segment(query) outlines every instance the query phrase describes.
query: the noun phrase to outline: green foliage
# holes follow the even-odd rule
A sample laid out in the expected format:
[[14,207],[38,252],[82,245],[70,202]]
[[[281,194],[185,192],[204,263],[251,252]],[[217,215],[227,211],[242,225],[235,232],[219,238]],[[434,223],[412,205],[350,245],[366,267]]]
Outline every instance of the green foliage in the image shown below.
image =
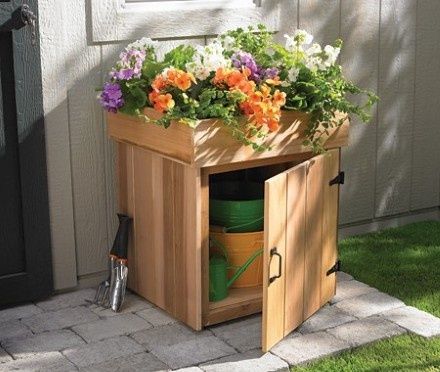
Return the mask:
[[[256,29],[250,25],[247,29],[239,28],[229,31],[220,37],[224,40],[227,36],[234,40],[233,45],[234,48],[240,50],[250,53],[262,67],[273,67],[274,60],[270,53],[274,45],[273,36],[267,29],[265,25],[259,24]],[[233,51],[229,51],[228,54],[232,55]]]
[[125,100],[125,105],[119,110],[122,112],[129,115],[139,115],[141,112],[140,108],[147,106],[146,82],[141,79],[133,79],[128,81],[124,81],[121,85],[121,89],[123,93]]
[[[322,137],[329,134],[329,129],[340,125],[344,122],[339,122],[334,119],[334,113],[337,111],[358,116],[362,122],[368,122],[371,118],[370,113],[371,107],[377,102],[378,98],[375,94],[369,91],[361,89],[343,77],[341,65],[330,66],[327,70],[312,71],[306,68],[301,68],[296,82],[288,87],[280,89],[286,92],[287,98],[285,108],[287,110],[295,110],[307,112],[311,114],[311,119],[306,133],[307,139],[305,144],[312,146],[313,150],[318,153],[324,151],[322,145]],[[365,97],[363,104],[356,104],[351,101],[352,97],[357,95]]]
[[194,55],[195,50],[192,46],[186,45],[180,45],[165,54],[163,61],[163,64],[168,67],[172,66],[179,69],[185,69],[186,64],[191,61]]
[[252,146],[257,151],[265,151],[267,147],[260,144],[258,140],[252,138],[252,134],[258,134],[256,130],[241,117],[238,105],[246,99],[244,95],[236,91],[232,92],[227,90],[223,90],[213,86],[199,90],[195,85],[194,90],[200,91],[196,99],[175,90],[170,90],[176,101],[175,107],[163,115],[156,123],[167,128],[174,120],[193,127],[197,124],[198,120],[213,118],[218,118],[229,128],[233,137],[244,144]]

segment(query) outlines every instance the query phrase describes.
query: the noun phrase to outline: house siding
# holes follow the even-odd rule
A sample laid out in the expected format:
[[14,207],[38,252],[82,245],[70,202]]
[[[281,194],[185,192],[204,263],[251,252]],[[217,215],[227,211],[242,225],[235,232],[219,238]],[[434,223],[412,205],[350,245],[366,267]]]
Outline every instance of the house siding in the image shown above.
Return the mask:
[[[349,78],[363,86],[375,90],[381,98],[370,125],[363,125],[354,120],[350,136],[350,147],[343,150],[342,166],[347,176],[341,195],[340,223],[344,235],[365,231],[424,218],[438,218],[440,174],[440,95],[437,90],[440,85],[440,46],[438,42],[440,9],[439,0],[284,0],[279,37],[299,26],[313,33],[318,41],[328,43],[339,37],[345,40],[341,61]],[[115,153],[113,144],[107,138],[103,112],[96,101],[96,88],[102,84],[110,67],[126,43],[93,43],[91,35],[90,2],[85,0],[41,0],[39,22],[42,53],[44,104],[46,119],[50,203],[55,281],[56,289],[75,287],[79,278],[83,284],[93,284],[105,274],[108,250],[112,242],[116,227],[116,212]],[[164,40],[161,47],[164,52],[183,40]],[[208,38],[201,36],[182,41],[193,44],[204,44]]]

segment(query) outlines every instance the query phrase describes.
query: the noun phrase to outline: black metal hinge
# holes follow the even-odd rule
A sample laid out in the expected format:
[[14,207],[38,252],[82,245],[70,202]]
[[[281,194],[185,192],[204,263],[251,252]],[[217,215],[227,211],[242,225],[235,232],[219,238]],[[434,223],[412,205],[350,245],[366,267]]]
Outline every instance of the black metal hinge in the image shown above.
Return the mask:
[[335,184],[344,184],[345,180],[345,172],[343,171],[341,171],[336,177],[329,182],[330,187],[331,186]]
[[327,271],[326,275],[328,276],[339,271],[341,271],[341,262],[339,259],[332,268]]

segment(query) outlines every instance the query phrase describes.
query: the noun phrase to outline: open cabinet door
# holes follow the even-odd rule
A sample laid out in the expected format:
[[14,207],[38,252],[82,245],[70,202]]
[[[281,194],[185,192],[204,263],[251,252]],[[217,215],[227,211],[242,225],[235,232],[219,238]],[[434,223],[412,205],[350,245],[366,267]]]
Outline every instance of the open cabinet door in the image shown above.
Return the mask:
[[334,181],[330,184],[339,175],[339,149],[334,149],[323,155],[317,156],[267,180],[265,184],[265,228],[263,292],[263,314],[262,343],[263,351],[267,351],[314,313],[334,296],[336,285],[336,275],[331,270],[337,259],[338,184]]

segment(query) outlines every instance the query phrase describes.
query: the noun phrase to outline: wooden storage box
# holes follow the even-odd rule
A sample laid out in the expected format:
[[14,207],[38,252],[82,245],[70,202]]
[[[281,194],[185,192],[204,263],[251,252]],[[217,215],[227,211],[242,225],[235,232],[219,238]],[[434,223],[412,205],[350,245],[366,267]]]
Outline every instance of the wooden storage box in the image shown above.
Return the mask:
[[[270,135],[271,151],[257,153],[230,137],[228,130],[215,120],[204,120],[194,129],[175,122],[167,129],[121,114],[108,114],[108,133],[118,144],[119,204],[121,211],[133,217],[133,231],[129,251],[129,287],[139,294],[196,330],[208,325],[263,311],[262,350],[268,350],[331,299],[335,295],[336,277],[332,270],[337,260],[337,224],[338,220],[340,147],[347,145],[349,124],[347,120],[341,127],[331,130],[325,145],[329,150],[327,155],[314,156],[302,143],[304,139],[303,132],[308,120],[307,115],[293,112],[284,113],[280,131]],[[264,166],[270,177],[265,182],[264,276],[262,288],[239,288],[230,290],[230,296],[220,302],[210,303],[208,298],[209,274],[209,193],[210,178],[214,174]]]

